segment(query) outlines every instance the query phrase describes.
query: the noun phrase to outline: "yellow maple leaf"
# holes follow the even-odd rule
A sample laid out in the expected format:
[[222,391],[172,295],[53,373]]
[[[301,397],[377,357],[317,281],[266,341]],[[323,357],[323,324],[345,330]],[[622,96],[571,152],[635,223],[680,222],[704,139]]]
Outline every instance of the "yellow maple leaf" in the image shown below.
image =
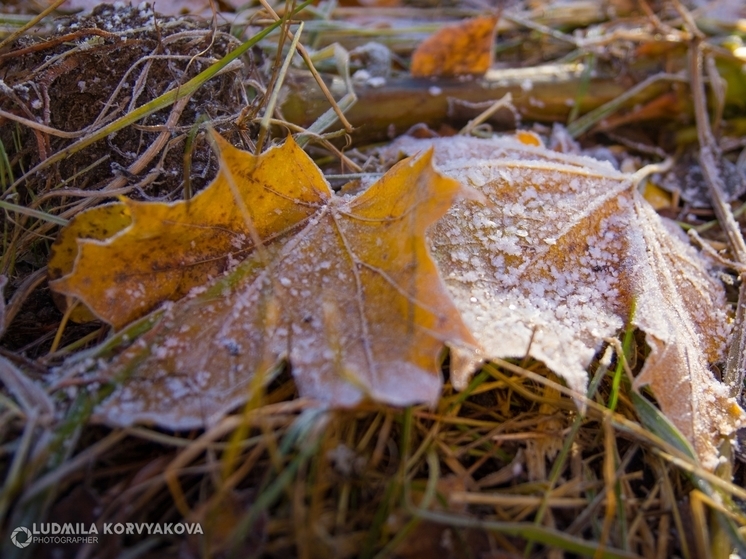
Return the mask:
[[[195,203],[161,204],[128,203],[133,223],[108,241],[82,240],[73,273],[53,284],[118,324],[133,315],[125,310],[143,300],[156,301],[147,290],[170,295],[173,284],[184,285],[184,274],[177,265],[195,251],[197,264],[220,256],[199,246],[193,237],[178,242],[172,227],[210,244],[209,231],[215,234],[222,247],[231,247],[237,233],[227,231],[228,216],[234,216],[231,229],[261,238],[262,250],[237,249],[244,260],[211,284],[168,306],[158,325],[105,366],[100,374],[126,377],[121,387],[97,410],[98,417],[116,425],[148,420],[172,428],[187,428],[209,424],[250,397],[251,387],[261,386],[267,372],[287,357],[301,394],[335,405],[353,405],[365,397],[396,404],[437,401],[442,383],[437,358],[445,342],[470,345],[474,341],[457,313],[426,246],[425,229],[442,216],[462,189],[457,182],[439,175],[432,167],[430,153],[402,162],[358,197],[348,199],[335,195],[311,160],[289,139],[285,145],[256,157],[221,144],[221,173]],[[131,269],[160,246],[170,249],[168,270],[147,274],[153,258],[136,273]],[[232,183],[241,192],[251,223],[234,208],[232,190],[224,183]],[[98,277],[95,270],[101,261],[112,262],[118,271],[105,270]],[[131,281],[149,286],[132,292]],[[124,310],[106,311],[109,303]]]
[[99,207],[79,214],[61,234],[53,249],[49,265],[52,281],[50,285],[55,292],[80,299],[98,317],[118,328],[147,313],[164,300],[178,300],[191,290],[227,270],[231,262],[241,259],[252,250],[258,240],[267,241],[297,225],[314,213],[329,193],[321,172],[291,138],[278,148],[255,157],[233,147],[215,133],[213,137],[220,154],[220,167],[218,175],[211,185],[188,201],[157,203],[125,200],[120,204]]
[[743,411],[709,369],[709,364],[723,360],[730,328],[723,286],[708,273],[707,263],[661,219],[638,192],[636,176],[617,171],[604,161],[550,151],[531,139],[523,137],[483,139],[461,137],[423,140],[403,138],[387,149],[389,158],[435,148],[436,162],[443,173],[483,192],[490,204],[465,200],[457,203],[433,229],[431,245],[439,267],[464,320],[484,349],[481,355],[457,349],[451,353],[452,383],[463,388],[481,359],[529,356],[545,363],[581,395],[586,391],[588,366],[606,337],[615,336],[629,319],[634,304],[633,324],[645,333],[650,352],[634,386],[650,385],[664,413],[693,444],[703,464],[712,469],[718,462],[718,443],[746,422]]

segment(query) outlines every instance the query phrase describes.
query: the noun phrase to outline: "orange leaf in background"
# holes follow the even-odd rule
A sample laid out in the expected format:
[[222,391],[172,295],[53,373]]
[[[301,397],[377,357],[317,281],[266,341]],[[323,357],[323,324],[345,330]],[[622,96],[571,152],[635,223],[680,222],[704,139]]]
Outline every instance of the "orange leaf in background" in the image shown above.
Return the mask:
[[[241,263],[208,285],[167,306],[158,324],[108,364],[97,364],[97,374],[122,379],[122,385],[96,410],[97,417],[118,426],[147,420],[169,428],[192,428],[212,423],[249,398],[284,358],[290,362],[300,394],[332,405],[350,406],[366,397],[399,405],[436,401],[442,389],[438,356],[445,342],[470,345],[474,341],[459,316],[427,249],[424,231],[443,214],[462,189],[456,181],[442,177],[431,167],[432,153],[401,162],[363,194],[351,199],[335,195],[309,157],[289,139],[283,147],[273,148],[258,158],[221,144],[221,176],[201,195],[226,212],[234,199],[224,183],[236,184],[264,241],[262,250],[248,251]],[[140,251],[137,242],[120,246],[117,240],[158,238],[176,222],[183,233],[215,229],[198,221],[189,225],[185,203],[169,205],[152,204],[155,219],[141,224],[133,213],[133,225],[106,243],[83,240],[73,276],[81,269],[92,269],[94,262],[126,258],[131,265],[148,253]],[[90,278],[91,292],[75,291],[93,309],[110,299],[109,289],[126,299],[122,307],[141,301],[141,292],[132,293],[118,284],[118,275],[105,272],[103,278]],[[173,254],[201,250],[191,241],[170,240]],[[147,214],[145,203],[132,208]],[[94,245],[97,253],[92,257],[87,245]],[[128,251],[136,249],[138,256],[134,260]]]
[[649,385],[665,414],[692,443],[704,465],[712,470],[718,463],[718,443],[746,423],[745,413],[709,369],[710,364],[723,360],[730,328],[724,291],[720,282],[708,274],[708,264],[691,246],[678,228],[663,221],[637,191],[638,176],[620,172],[604,161],[550,151],[524,135],[514,138],[483,139],[460,137],[420,140],[402,138],[384,150],[384,156],[393,158],[435,148],[436,163],[443,173],[483,192],[490,204],[466,200],[457,203],[431,231],[431,249],[463,319],[484,350],[478,355],[455,348],[451,354],[451,382],[458,388],[465,387],[480,360],[532,355],[565,379],[569,387],[582,395],[587,390],[587,367],[606,338],[617,335],[635,310],[631,323],[645,333],[650,352],[633,388]]
[[62,233],[55,244],[49,265],[53,280],[50,285],[55,292],[79,299],[97,316],[117,329],[148,312],[164,300],[177,300],[226,270],[232,262],[239,261],[254,247],[254,239],[269,239],[273,235],[281,234],[310,216],[326,194],[309,186],[324,180],[319,170],[291,138],[281,146],[256,157],[233,147],[215,133],[213,137],[220,152],[220,171],[212,184],[190,200],[170,203],[157,203],[126,200],[122,203],[89,210],[78,215]]
[[646,201],[657,211],[663,209],[672,207],[672,200],[673,198],[670,192],[668,192],[656,184],[651,181],[647,180],[644,185],[642,194]]
[[491,67],[496,27],[498,18],[494,16],[481,16],[442,29],[422,42],[413,53],[410,71],[413,77],[453,77],[463,75],[482,75]]

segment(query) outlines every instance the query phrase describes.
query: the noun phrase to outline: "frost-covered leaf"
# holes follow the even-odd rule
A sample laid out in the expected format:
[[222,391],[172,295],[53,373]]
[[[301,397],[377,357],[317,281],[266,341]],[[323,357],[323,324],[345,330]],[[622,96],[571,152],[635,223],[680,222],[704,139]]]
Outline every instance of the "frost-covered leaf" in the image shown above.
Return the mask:
[[420,140],[403,138],[390,147],[389,156],[399,151],[411,155],[434,145],[437,165],[445,174],[480,190],[490,203],[463,201],[455,205],[433,230],[430,243],[440,269],[464,319],[484,349],[482,355],[455,350],[452,357],[452,379],[456,386],[464,386],[481,358],[534,356],[563,377],[571,388],[583,394],[587,383],[586,369],[605,337],[614,336],[629,319],[634,304],[633,324],[645,332],[650,352],[635,386],[650,385],[667,417],[692,441],[704,464],[715,466],[719,439],[732,433],[743,421],[743,412],[709,370],[709,364],[721,360],[730,329],[722,286],[709,275],[706,264],[690,246],[669,229],[638,193],[632,176],[614,170],[610,165],[587,157],[565,155],[509,138],[486,140],[463,138]]
[[[250,397],[283,358],[289,360],[300,394],[332,405],[351,406],[366,396],[388,403],[434,402],[440,394],[441,380],[437,357],[445,342],[475,343],[457,313],[426,246],[425,230],[446,211],[461,190],[457,182],[439,175],[432,169],[430,153],[400,163],[367,191],[352,200],[334,195],[318,170],[304,153],[296,148],[289,162],[287,145],[260,156],[256,169],[262,169],[261,161],[275,160],[276,174],[269,171],[261,181],[245,169],[254,158],[249,153],[228,151],[242,164],[235,168],[224,164],[220,173],[251,199],[275,198],[280,211],[274,211],[269,201],[264,212],[286,218],[278,222],[278,236],[262,228],[264,243],[234,268],[208,286],[193,290],[185,299],[169,304],[159,324],[110,363],[100,364],[96,374],[123,379],[122,384],[97,410],[98,417],[114,425],[150,421],[171,428],[190,428],[211,423]],[[258,207],[251,207],[256,227],[259,231]],[[314,170],[294,176],[300,165]],[[299,224],[291,232],[285,230],[293,220]],[[87,255],[82,250],[76,268]]]

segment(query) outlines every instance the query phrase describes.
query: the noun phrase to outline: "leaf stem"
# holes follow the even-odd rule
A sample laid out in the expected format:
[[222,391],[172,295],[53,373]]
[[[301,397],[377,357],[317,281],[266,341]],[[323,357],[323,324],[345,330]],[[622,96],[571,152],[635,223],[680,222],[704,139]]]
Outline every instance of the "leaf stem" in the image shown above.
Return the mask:
[[[703,175],[709,187],[713,206],[717,219],[726,235],[728,245],[736,262],[740,264],[746,264],[746,244],[724,193],[724,181],[719,164],[722,159],[722,153],[713,135],[707,111],[705,87],[702,73],[704,45],[696,39],[691,46],[689,59],[691,87],[700,146],[699,158]],[[740,276],[741,283],[736,313],[733,335],[727,357],[724,379],[729,388],[731,396],[740,398],[746,373],[746,273],[742,272]]]

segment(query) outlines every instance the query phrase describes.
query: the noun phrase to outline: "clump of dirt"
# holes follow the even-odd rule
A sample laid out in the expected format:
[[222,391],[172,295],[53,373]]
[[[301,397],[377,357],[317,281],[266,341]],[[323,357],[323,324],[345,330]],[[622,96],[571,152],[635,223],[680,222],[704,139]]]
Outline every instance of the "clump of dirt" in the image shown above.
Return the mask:
[[[146,4],[135,7],[117,5],[100,5],[89,14],[55,20],[53,34],[45,37],[24,36],[0,53],[0,110],[0,157],[6,152],[5,183],[0,198],[17,205],[69,219],[81,210],[119,195],[148,200],[177,200],[206,186],[217,173],[217,161],[198,125],[206,121],[229,138],[238,133],[234,122],[255,114],[263,100],[258,93],[252,100],[247,97],[245,82],[263,83],[256,61],[260,51],[251,52],[199,87],[192,95],[113,133],[80,150],[75,144],[168,91],[176,90],[241,44],[226,30],[197,17],[163,17]],[[0,273],[10,277],[6,298],[29,273],[45,264],[57,225],[22,214],[1,212],[0,225],[5,234]],[[44,165],[44,161],[66,149],[72,153],[53,165]],[[24,178],[10,189],[11,178]],[[39,170],[28,172],[41,163]]]
[[[17,169],[28,169],[82,137],[106,125],[168,91],[178,88],[238,45],[239,41],[225,31],[210,28],[209,22],[197,19],[164,17],[154,13],[150,7],[131,7],[100,5],[89,15],[58,20],[55,34],[43,40],[30,37],[19,39],[10,51],[0,55],[0,87],[3,93],[0,109],[68,134],[61,137],[47,131],[5,121],[0,135],[7,152],[11,146],[19,146],[14,162]],[[100,189],[117,177],[119,187],[136,185],[132,194],[144,198],[178,197],[183,186],[184,155],[190,128],[202,118],[224,126],[249,104],[240,74],[245,75],[254,68],[250,62],[238,63],[197,90],[176,116],[178,104],[160,111],[67,158],[58,165],[35,174],[24,185],[34,196],[22,196],[21,203],[57,187]],[[216,168],[209,147],[203,142],[197,142],[191,153],[191,183],[196,190],[208,183]],[[155,153],[145,153],[155,142],[164,146]],[[165,143],[161,137],[165,131],[171,136]]]
[[[15,154],[15,167],[28,169],[82,137],[100,128],[164,93],[179,87],[239,44],[238,40],[222,30],[212,30],[207,22],[195,19],[161,17],[149,8],[100,5],[90,15],[59,20],[54,35],[42,41],[35,38],[20,38],[9,52],[0,55],[0,76],[3,95],[0,106],[5,111],[69,134],[63,137],[19,124],[13,127],[6,119],[0,137],[8,152],[11,146],[21,147]],[[160,111],[67,158],[59,164],[35,174],[23,186],[28,192],[21,195],[20,204],[58,187],[100,189],[115,179],[118,188],[132,186],[133,195],[145,198],[178,197],[184,184],[184,155],[190,128],[202,118],[224,125],[249,104],[239,73],[248,69],[239,62],[229,71],[211,80],[197,91],[176,116],[177,105]],[[208,145],[197,142],[191,154],[191,183],[196,190],[208,183],[216,168]],[[156,142],[160,149],[155,153],[147,152]],[[171,135],[164,143],[163,132]]]

